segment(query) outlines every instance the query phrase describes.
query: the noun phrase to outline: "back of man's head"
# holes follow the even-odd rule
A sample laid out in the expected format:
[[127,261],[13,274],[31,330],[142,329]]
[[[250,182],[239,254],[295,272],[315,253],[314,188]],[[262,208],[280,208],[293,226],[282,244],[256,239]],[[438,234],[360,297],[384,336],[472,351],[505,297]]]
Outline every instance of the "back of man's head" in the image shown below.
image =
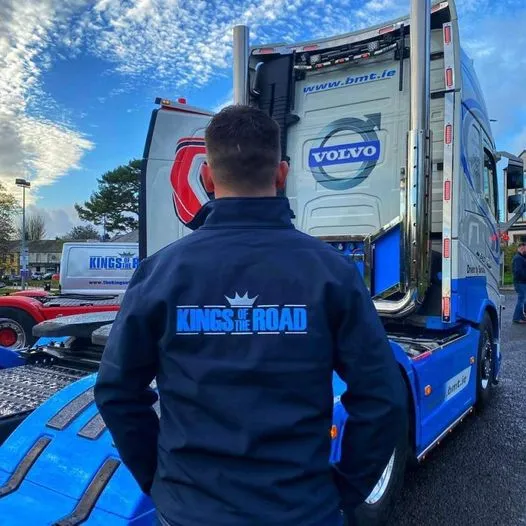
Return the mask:
[[278,124],[264,112],[256,108],[240,105],[234,105],[225,108],[215,115],[210,122],[205,133],[205,138],[207,154],[207,161],[216,190],[220,187],[238,195],[262,195],[279,186],[279,179],[281,151],[280,142],[280,130]]

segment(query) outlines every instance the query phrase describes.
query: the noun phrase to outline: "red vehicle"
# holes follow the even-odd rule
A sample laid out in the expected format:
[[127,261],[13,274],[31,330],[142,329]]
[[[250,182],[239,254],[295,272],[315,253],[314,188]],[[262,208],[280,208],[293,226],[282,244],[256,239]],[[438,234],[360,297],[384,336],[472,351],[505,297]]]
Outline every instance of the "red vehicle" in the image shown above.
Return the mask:
[[68,294],[70,295],[56,296],[52,295],[43,290],[29,290],[16,292],[10,295],[0,297],[0,346],[11,349],[20,349],[32,345],[35,340],[32,333],[33,326],[41,322],[59,317],[109,311],[117,311],[119,307],[119,295],[100,296],[78,295]]

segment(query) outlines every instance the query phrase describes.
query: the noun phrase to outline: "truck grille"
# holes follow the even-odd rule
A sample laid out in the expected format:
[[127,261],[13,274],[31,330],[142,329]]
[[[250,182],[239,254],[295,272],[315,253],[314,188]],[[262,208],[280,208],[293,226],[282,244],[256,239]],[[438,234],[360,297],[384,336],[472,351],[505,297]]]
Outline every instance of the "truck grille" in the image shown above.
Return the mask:
[[26,365],[7,369],[0,370],[0,420],[16,415],[32,411],[61,389],[89,373],[65,367],[54,366]]

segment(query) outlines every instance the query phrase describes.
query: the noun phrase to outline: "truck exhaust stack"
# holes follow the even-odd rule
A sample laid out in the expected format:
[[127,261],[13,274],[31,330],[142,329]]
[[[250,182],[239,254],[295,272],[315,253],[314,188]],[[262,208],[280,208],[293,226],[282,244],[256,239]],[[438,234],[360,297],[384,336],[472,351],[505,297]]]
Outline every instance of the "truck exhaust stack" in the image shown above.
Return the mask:
[[248,71],[249,49],[249,30],[247,26],[243,25],[238,25],[233,28],[233,100],[234,104],[240,104],[244,105],[248,104]]

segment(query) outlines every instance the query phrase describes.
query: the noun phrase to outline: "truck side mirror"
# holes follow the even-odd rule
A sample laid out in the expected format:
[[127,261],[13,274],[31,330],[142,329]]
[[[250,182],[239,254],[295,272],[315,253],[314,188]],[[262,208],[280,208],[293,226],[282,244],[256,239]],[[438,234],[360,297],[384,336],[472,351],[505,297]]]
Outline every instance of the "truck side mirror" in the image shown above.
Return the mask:
[[508,196],[507,201],[507,210],[509,214],[513,213],[520,206],[522,202],[522,197],[521,193],[516,195],[512,195]]
[[524,189],[524,170],[523,163],[520,163],[514,160],[510,159],[508,165],[506,169],[507,187],[509,190],[514,189]]

